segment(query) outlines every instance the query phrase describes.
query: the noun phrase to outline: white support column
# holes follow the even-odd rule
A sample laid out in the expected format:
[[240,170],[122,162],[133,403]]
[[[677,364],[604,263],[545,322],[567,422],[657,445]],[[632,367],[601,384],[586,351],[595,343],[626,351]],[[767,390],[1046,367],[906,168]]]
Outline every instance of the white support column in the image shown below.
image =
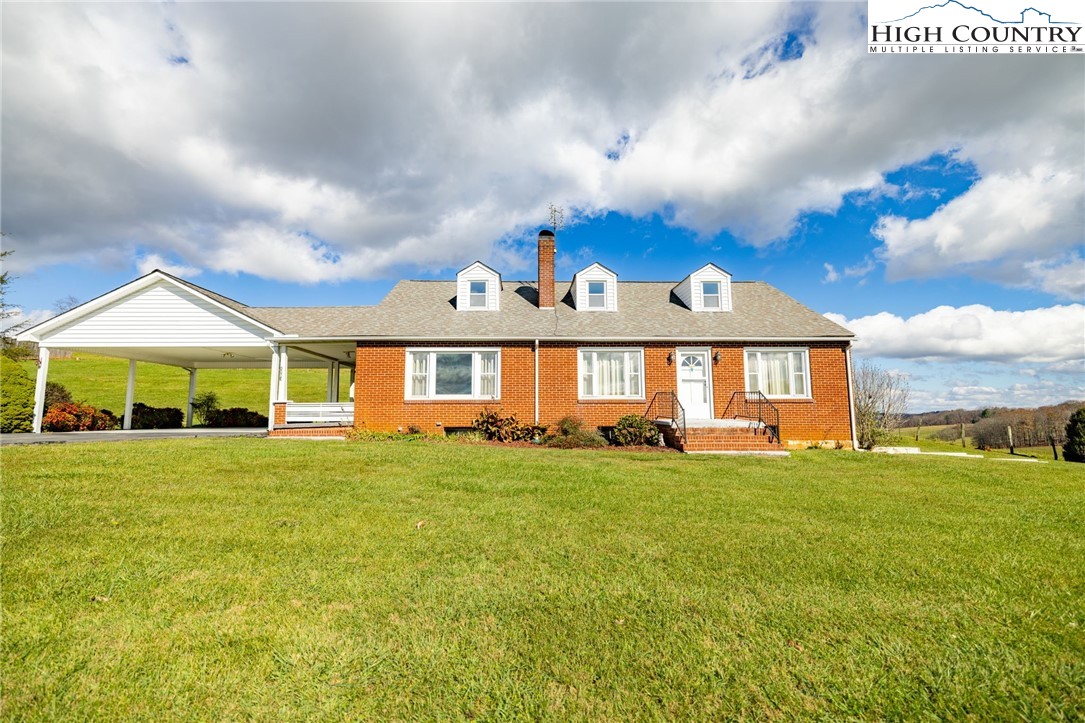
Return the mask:
[[193,406],[197,383],[197,369],[192,367],[189,372],[188,403],[186,417],[186,427],[192,428],[193,416]]
[[269,395],[268,429],[270,431],[274,429],[275,403],[278,399],[280,362],[279,348],[277,344],[272,344],[271,347],[272,354],[271,359],[271,369]]
[[337,365],[334,363],[329,363],[327,371],[326,388],[326,402],[334,402],[334,386],[335,370]]
[[334,402],[338,402],[340,398],[340,392],[341,366],[337,361],[333,366],[332,397],[330,401]]
[[279,376],[278,401],[288,401],[288,347],[281,345],[279,355]]
[[134,392],[136,376],[136,360],[130,358],[125,401],[125,406],[123,426],[123,430],[130,430],[132,425],[132,410],[134,399]]
[[43,346],[39,346],[39,359],[35,387],[33,421],[32,431],[39,434],[42,430],[43,415],[45,411],[44,404],[50,354],[49,348]]

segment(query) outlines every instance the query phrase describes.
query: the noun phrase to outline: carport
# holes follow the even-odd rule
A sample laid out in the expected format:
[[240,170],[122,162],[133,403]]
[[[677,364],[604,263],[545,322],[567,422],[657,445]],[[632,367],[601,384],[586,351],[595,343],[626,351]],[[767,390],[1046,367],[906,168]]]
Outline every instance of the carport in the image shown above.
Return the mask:
[[[184,368],[189,374],[186,426],[190,427],[198,374],[201,369],[265,368],[269,370],[268,430],[276,427],[276,405],[281,406],[280,427],[288,422],[332,421],[347,425],[353,420],[353,404],[338,400],[341,369],[354,370],[354,343],[334,340],[301,343],[260,317],[263,309],[250,307],[156,269],[140,278],[18,334],[17,340],[38,343],[39,353],[34,402],[33,432],[41,432],[51,351],[64,350],[128,359],[129,363],[124,412],[124,429],[129,429],[137,384],[136,363],[141,361]],[[288,402],[288,373],[290,368],[326,368],[327,392],[324,402]]]

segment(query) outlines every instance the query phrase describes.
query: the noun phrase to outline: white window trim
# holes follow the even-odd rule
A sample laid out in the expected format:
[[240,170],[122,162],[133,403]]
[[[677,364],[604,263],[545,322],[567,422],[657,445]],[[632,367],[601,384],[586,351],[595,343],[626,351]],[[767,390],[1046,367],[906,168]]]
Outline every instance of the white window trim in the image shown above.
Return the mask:
[[[719,280],[713,278],[708,280],[702,280],[698,282],[701,286],[701,305],[704,311],[721,311],[723,307],[722,304],[722,289],[723,283]],[[717,289],[715,294],[707,294],[705,291],[705,284],[715,284]],[[710,296],[716,298],[716,306],[709,306],[705,303],[705,299]]]
[[[488,308],[489,304],[489,288],[490,284],[487,280],[479,279],[468,279],[468,292],[467,296],[468,300],[468,308],[476,310],[483,310]],[[482,305],[476,305],[472,303],[474,297],[479,295],[471,290],[473,284],[483,284],[482,299]]]
[[[457,347],[408,347],[405,351],[404,399],[411,401],[499,400],[501,391],[501,348]],[[472,385],[473,393],[469,395],[435,395],[436,376],[435,371],[436,365],[435,356],[439,353],[472,353]],[[478,395],[473,392],[480,388],[481,364],[478,356],[483,353],[496,353],[495,366],[495,395]],[[413,386],[412,357],[416,354],[429,354],[427,369],[427,394],[419,396],[410,394]]]
[[[746,392],[754,392],[749,387],[749,352],[764,353],[783,353],[802,352],[804,360],[806,393],[797,395],[771,395],[763,393],[768,399],[812,399],[812,393],[811,372],[808,347],[748,347],[743,350],[744,367],[743,372],[743,386]],[[758,377],[759,381],[763,375],[759,360]],[[789,369],[789,374],[794,382],[794,371]]]
[[[646,387],[645,376],[644,351],[643,347],[579,347],[577,351],[577,387],[579,400],[644,400]],[[640,383],[641,389],[639,394],[619,395],[584,395],[582,390],[583,372],[583,356],[585,352],[589,353],[610,352],[618,352],[627,353],[634,352],[639,355],[640,367]],[[628,389],[628,371],[625,375]]]
[[[591,311],[607,311],[608,286],[609,281],[600,279],[589,279],[584,281],[585,287],[585,292],[586,310]],[[598,294],[593,295],[590,291],[592,283],[603,285],[602,298],[602,306],[591,306],[592,296],[598,297]]]

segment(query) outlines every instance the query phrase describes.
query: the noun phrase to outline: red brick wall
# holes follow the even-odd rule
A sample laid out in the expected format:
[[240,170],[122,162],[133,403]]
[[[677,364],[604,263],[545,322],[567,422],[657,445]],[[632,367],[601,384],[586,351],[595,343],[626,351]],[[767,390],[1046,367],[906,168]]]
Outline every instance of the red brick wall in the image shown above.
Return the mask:
[[[355,426],[388,432],[413,425],[425,432],[435,432],[448,427],[467,427],[485,405],[529,423],[534,417],[534,351],[531,342],[501,345],[501,399],[495,402],[469,401],[404,401],[406,345],[393,343],[362,342],[357,345]],[[846,374],[846,345],[840,343],[774,344],[713,344],[712,351],[720,354],[720,361],[712,367],[715,417],[723,415],[733,392],[744,390],[744,347],[801,346],[809,348],[812,400],[772,400],[780,411],[782,440],[796,446],[825,441],[840,441],[849,446],[851,437]],[[629,401],[587,401],[578,399],[577,349],[586,344],[543,342],[539,351],[539,416],[541,424],[552,424],[565,415],[577,415],[593,426],[611,426],[623,414],[643,414],[654,392],[676,390],[676,368],[666,357],[677,348],[674,343],[606,344],[606,348],[644,348],[645,398]],[[465,344],[426,344],[425,348],[466,346]]]
[[[450,427],[468,427],[484,406],[501,410],[505,415],[514,414],[523,422],[532,422],[534,406],[534,355],[532,343],[502,345],[500,357],[500,401],[486,402],[477,400],[451,401],[405,400],[405,380],[406,344],[364,342],[357,345],[355,375],[355,427],[382,431],[406,430],[412,425],[429,434]],[[416,345],[420,348],[469,347],[462,343]],[[497,345],[477,345],[481,348],[492,348]]]

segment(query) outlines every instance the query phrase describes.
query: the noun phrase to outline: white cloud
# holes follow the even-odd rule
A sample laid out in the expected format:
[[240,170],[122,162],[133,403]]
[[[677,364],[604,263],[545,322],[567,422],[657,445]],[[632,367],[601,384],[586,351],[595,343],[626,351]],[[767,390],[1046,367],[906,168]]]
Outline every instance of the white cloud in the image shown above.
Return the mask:
[[161,256],[157,254],[149,254],[137,259],[137,269],[141,275],[146,274],[157,269],[176,276],[188,279],[197,276],[202,272],[200,268],[169,262]]
[[828,318],[847,327],[857,335],[855,345],[856,353],[866,357],[926,360],[979,360],[1012,363],[1037,362],[1045,363],[1072,362],[1085,357],[1085,305],[1073,304],[1021,311],[999,311],[983,305],[972,305],[960,307],[941,306],[906,319],[886,312],[849,320],[838,314],[825,314]]
[[40,309],[25,311],[20,308],[9,309],[13,314],[5,319],[0,320],[0,329],[6,334],[13,329],[14,332],[21,331],[36,325],[56,315],[56,311]]
[[[1083,68],[1062,58],[941,58],[937,74],[922,57],[866,57],[861,4],[544,4],[401,6],[374,4],[26,4],[5,5],[3,31],[4,217],[19,267],[154,254],[186,266],[306,281],[376,278],[399,266],[433,270],[509,254],[545,220],[548,201],[563,203],[574,215],[662,213],[668,222],[709,235],[726,228],[749,244],[766,245],[788,234],[805,211],[835,211],[849,192],[868,190],[907,199],[927,191],[887,185],[885,173],[951,149],[982,173],[971,200],[948,204],[929,219],[883,221],[887,269],[894,278],[963,271],[1066,295],[1076,288],[1064,261],[1068,229],[1083,222],[1069,190],[1081,186]],[[803,59],[784,63],[776,57],[787,30],[801,31]],[[980,240],[958,242],[951,232],[958,225]],[[998,226],[980,211],[992,202]]]
[[973,187],[925,218],[911,220],[893,216],[882,217],[872,233],[885,243],[881,251],[890,280],[947,275],[964,272],[1010,285],[1039,288],[1064,298],[1079,299],[1085,296],[1085,266],[1079,256],[1065,253],[1082,242],[1085,197],[1082,193],[1085,181],[1079,170],[1060,170],[1048,164],[1040,164],[1025,172],[995,173],[978,180]]
[[823,266],[826,273],[822,280],[823,283],[833,283],[839,280],[840,276],[833,265],[829,263],[824,263]]

